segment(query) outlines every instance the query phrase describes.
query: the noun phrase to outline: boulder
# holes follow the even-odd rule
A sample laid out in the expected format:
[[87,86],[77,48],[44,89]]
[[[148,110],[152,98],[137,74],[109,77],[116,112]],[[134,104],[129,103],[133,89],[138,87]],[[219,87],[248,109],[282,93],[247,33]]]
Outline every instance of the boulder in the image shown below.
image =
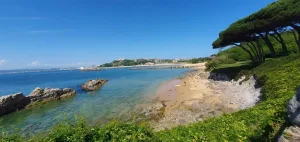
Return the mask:
[[94,80],[90,80],[86,82],[81,86],[83,90],[89,91],[93,91],[101,88],[108,80],[101,79],[98,79]]
[[61,88],[47,88],[43,89],[39,88],[37,88],[32,91],[32,93],[28,96],[33,104],[33,102],[49,101],[56,100],[61,100],[59,99],[64,98],[70,96],[74,96],[76,93],[76,91],[69,88],[59,89]]
[[76,95],[76,91],[70,88],[64,88],[63,90],[63,94],[59,97],[62,98],[64,98],[74,96]]
[[39,96],[43,94],[44,90],[38,87],[34,89],[28,96]]
[[300,88],[299,86],[296,93],[289,102],[288,105],[288,117],[290,121],[293,125],[300,126]]
[[27,105],[30,103],[30,99],[26,97],[21,93],[17,93],[15,94],[9,95],[0,97],[0,116],[16,111],[22,109]]

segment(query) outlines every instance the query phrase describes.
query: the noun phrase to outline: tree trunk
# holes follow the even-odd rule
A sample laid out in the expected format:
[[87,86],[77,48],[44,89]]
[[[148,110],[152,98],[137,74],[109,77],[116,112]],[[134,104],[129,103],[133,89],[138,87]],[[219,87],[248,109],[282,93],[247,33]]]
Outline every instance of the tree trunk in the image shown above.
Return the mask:
[[275,32],[275,33],[278,37],[280,39],[278,39],[274,36],[277,41],[281,43],[282,47],[283,56],[284,54],[285,56],[288,55],[288,50],[286,45],[281,35],[276,31]]
[[257,62],[259,61],[259,57],[255,46],[250,46],[249,43],[245,44],[249,47],[254,55],[255,59],[254,57],[256,63]]
[[240,45],[233,43],[233,45],[241,47],[242,49],[248,53],[251,59],[252,63],[255,63],[255,60],[253,56],[249,50],[244,47],[240,44]]
[[261,63],[265,61],[263,51],[263,49],[259,42],[259,40],[255,40],[255,41],[257,45],[259,58],[259,63]]
[[267,32],[266,35],[264,35],[260,34],[260,35],[265,42],[271,53],[272,58],[273,57],[276,57],[276,53],[274,48],[273,45],[269,39],[268,34]]
[[[300,32],[299,28],[295,27],[297,26],[292,26],[294,30],[292,30],[292,32],[294,36],[296,43],[298,47],[299,52],[300,54]],[[298,38],[295,32],[296,30],[298,34]]]
[[254,47],[256,54],[259,55],[259,52],[257,48],[252,41],[248,42],[253,46],[251,47]]

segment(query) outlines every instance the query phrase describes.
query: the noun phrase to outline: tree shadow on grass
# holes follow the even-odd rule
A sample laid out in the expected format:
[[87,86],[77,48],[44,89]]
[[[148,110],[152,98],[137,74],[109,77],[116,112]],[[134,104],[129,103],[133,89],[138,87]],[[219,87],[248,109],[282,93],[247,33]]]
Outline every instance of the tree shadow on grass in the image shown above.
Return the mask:
[[[249,74],[252,69],[256,67],[257,67],[257,65],[249,64],[248,65],[244,65],[236,66],[229,67],[217,68],[211,71],[211,73],[216,74],[224,75],[228,77],[230,80],[235,79],[233,80],[238,80],[241,76]],[[212,74],[208,77],[211,79],[216,80],[214,81],[219,81],[219,80],[213,77],[212,78]]]

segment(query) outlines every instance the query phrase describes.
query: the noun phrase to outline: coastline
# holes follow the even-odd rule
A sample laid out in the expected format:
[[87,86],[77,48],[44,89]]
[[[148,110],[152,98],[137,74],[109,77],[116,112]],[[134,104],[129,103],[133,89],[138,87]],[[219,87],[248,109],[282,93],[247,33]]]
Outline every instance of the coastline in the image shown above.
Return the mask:
[[197,69],[186,73],[183,78],[170,80],[160,85],[156,92],[156,98],[154,103],[142,106],[144,107],[142,114],[147,117],[155,131],[159,131],[167,128],[168,129],[180,125],[185,125],[193,122],[202,121],[210,117],[216,117],[226,113],[231,113],[236,111],[254,106],[259,101],[260,89],[254,88],[255,80],[252,78],[240,84],[243,78],[237,81],[216,81],[209,78],[210,73],[205,71],[205,63],[200,63]]
[[180,63],[163,63],[165,64],[161,64],[147,65],[141,65],[127,66],[123,66],[107,67],[101,67],[99,68],[106,69],[121,68],[127,68],[142,67],[155,67],[170,66],[188,66],[186,67],[191,66],[191,67],[199,64]]

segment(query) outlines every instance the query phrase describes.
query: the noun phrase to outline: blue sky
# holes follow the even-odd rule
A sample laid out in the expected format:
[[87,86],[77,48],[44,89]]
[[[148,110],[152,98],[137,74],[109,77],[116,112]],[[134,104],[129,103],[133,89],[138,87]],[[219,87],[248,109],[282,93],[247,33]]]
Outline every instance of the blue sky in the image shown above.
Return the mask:
[[262,8],[275,0],[168,0],[0,0],[0,69],[35,68],[70,67],[76,67],[101,64],[107,62],[120,58],[179,58],[202,57],[211,55],[218,52],[218,50],[213,50],[211,44],[218,36],[219,32],[228,27],[231,23],[252,13]]

